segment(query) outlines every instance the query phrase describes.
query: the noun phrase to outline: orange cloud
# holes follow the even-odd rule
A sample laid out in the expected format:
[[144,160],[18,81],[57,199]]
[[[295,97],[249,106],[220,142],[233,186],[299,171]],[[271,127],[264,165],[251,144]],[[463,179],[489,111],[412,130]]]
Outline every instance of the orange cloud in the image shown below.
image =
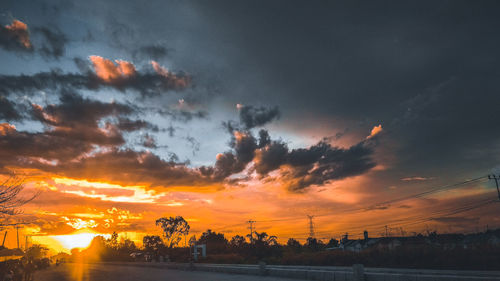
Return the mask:
[[93,220],[84,220],[79,218],[71,219],[67,217],[62,217],[66,222],[66,224],[74,228],[75,229],[94,228],[100,225]]
[[[161,193],[157,193],[152,190],[146,190],[146,187],[142,186],[135,186],[129,185],[125,186],[100,182],[90,182],[86,180],[78,180],[67,178],[62,178],[54,177],[53,180],[56,185],[56,187],[59,191],[85,197],[96,198],[106,201],[119,202],[148,203],[155,203],[165,194]],[[76,188],[74,189],[70,189],[71,186]],[[89,188],[89,192],[85,192],[88,190]],[[100,189],[103,192],[99,192]]]
[[372,138],[377,135],[383,131],[381,124],[377,125],[379,126],[374,126],[372,129],[370,135],[366,138],[368,139]]
[[183,88],[187,87],[191,79],[187,76],[179,76],[169,71],[165,68],[161,66],[158,62],[154,61],[151,61],[151,64],[156,73],[168,80],[168,82],[173,84],[176,88]]
[[113,61],[104,58],[100,56],[93,55],[89,57],[94,67],[97,76],[101,79],[107,82],[110,82],[134,76],[136,75],[136,70],[135,66],[131,63],[123,60],[115,60],[115,64]]
[[16,132],[16,128],[15,126],[8,123],[0,123],[0,136],[5,136],[12,133]]
[[28,29],[28,26],[24,23],[18,20],[13,20],[12,24],[4,26],[6,27],[4,28],[8,31],[10,35],[16,39],[21,45],[27,49],[30,49],[32,46],[30,40]]

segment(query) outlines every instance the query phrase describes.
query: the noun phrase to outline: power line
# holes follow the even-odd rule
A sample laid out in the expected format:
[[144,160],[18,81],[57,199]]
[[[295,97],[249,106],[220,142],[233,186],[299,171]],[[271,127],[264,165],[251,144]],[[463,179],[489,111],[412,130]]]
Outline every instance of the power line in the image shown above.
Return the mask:
[[[496,199],[491,199],[491,193],[489,196],[478,201],[465,205],[467,206],[454,207],[443,210],[437,211],[433,213],[428,217],[423,218],[419,215],[410,217],[401,218],[384,222],[388,227],[387,232],[387,236],[390,224],[391,225],[399,227],[413,225],[433,220],[440,217],[452,215],[468,211],[496,202]],[[375,227],[375,229],[385,230],[385,226],[382,226],[381,223],[376,223],[372,224],[365,224],[361,226],[355,227],[349,227],[348,232],[354,235],[360,235],[364,232],[357,233],[353,233],[363,230],[369,229]],[[316,235],[333,234],[331,231],[316,231],[315,233]],[[303,235],[307,235],[306,233],[300,234],[293,234],[299,236]],[[341,236],[340,234],[336,235],[332,237]]]
[[[433,194],[453,189],[462,187],[462,185],[475,183],[488,178],[493,180],[493,178],[482,176],[476,178],[456,183],[432,188],[426,191],[413,194],[397,198],[376,203],[366,207],[359,207],[341,210],[333,214],[329,213],[312,216],[306,215],[309,219],[309,234],[311,238],[317,233],[325,233],[323,232],[314,232],[314,227],[312,223],[312,217],[320,217],[336,215],[348,213],[362,211],[372,210],[378,207],[415,198],[421,198]],[[301,219],[301,217],[289,217],[289,218],[265,220],[250,220],[243,224],[238,224],[226,226],[218,229],[225,229],[236,226],[241,226],[248,223],[250,224],[250,239],[253,240],[253,224],[257,222],[275,222],[297,220]],[[390,225],[397,222],[412,220],[417,223],[423,219],[419,216],[400,219],[387,223]],[[458,213],[468,211],[470,206],[466,206],[464,207],[454,208],[450,210],[451,213],[458,212]],[[360,229],[370,227],[370,224],[357,227],[350,229]],[[495,201],[488,200],[479,203],[489,204]],[[497,189],[500,198],[500,191],[497,185]],[[480,207],[480,206],[471,208],[470,210]],[[414,222],[406,222],[406,224],[412,223]],[[375,226],[380,224],[371,224]],[[500,177],[496,178],[498,180]],[[433,218],[430,218],[431,221]]]
[[248,224],[248,222],[244,222],[246,223],[232,224],[234,225],[228,225],[221,227],[217,228],[213,228],[214,231],[220,231],[225,230],[236,227],[242,227]]
[[[438,211],[432,214],[428,217],[422,218],[419,216],[409,217],[385,222],[387,226],[391,225],[399,227],[415,225],[415,224],[424,223],[428,221],[434,220],[440,217],[454,215],[460,213],[466,212],[492,203],[497,201],[494,199],[484,199],[465,206]],[[357,227],[353,227],[349,228],[349,232],[353,232],[357,230],[366,229],[372,228],[378,226],[378,229],[385,230],[387,231],[386,234],[388,234],[388,230],[383,226],[379,223],[375,223],[377,224],[365,225]],[[320,232],[321,233],[328,233],[328,231]],[[403,223],[397,223],[401,221]]]
[[[460,187],[462,185],[471,183],[486,179],[486,176],[476,178],[472,179],[463,181],[458,183],[436,187],[426,191],[393,199],[373,204],[367,207],[361,208],[352,208],[344,211],[343,213],[349,212],[349,213],[358,211],[362,211],[371,210],[381,206],[388,205],[398,202],[405,201],[411,199],[424,197],[428,195],[441,192]],[[322,215],[316,215],[319,216],[328,216],[332,214],[324,214]]]
[[[449,216],[469,211],[488,205],[498,201],[495,199],[492,199],[488,200],[482,201],[476,204],[463,207],[457,209],[447,213],[443,214],[440,215],[443,216]],[[434,217],[429,217],[420,221],[406,223],[401,225],[412,225],[429,221],[434,220],[437,218],[433,216]]]
[[[326,214],[315,215],[315,217],[320,217],[329,216],[354,212],[371,210],[381,206],[388,205],[398,202],[404,201],[415,198],[421,198],[427,195],[433,194],[453,189],[458,188],[465,184],[469,184],[483,180],[487,178],[486,176],[482,176],[476,178],[452,184],[432,188],[426,191],[413,194],[401,197],[372,204],[366,207],[359,207],[346,209],[337,211],[335,215],[330,213]],[[274,222],[296,220],[301,219],[301,217],[289,217],[289,218],[266,220],[257,220],[257,222]]]

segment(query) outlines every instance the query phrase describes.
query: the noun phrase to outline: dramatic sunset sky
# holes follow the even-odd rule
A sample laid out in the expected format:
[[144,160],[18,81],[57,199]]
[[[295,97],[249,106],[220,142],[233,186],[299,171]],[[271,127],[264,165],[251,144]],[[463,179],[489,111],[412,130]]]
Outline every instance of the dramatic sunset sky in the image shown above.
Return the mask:
[[[153,221],[162,216],[183,216],[191,226],[191,234],[197,235],[209,228],[230,236],[249,233],[247,220],[255,220],[256,231],[277,235],[281,243],[292,237],[304,241],[309,234],[308,215],[314,215],[316,238],[338,238],[345,232],[356,238],[365,229],[374,237],[388,229],[393,235],[430,230],[471,232],[500,226],[500,202],[482,204],[498,197],[494,183],[485,176],[500,173],[500,22],[498,2],[486,1],[471,6],[461,1],[369,2],[359,3],[328,1],[101,1],[3,0],[0,8],[0,177],[14,173],[25,180],[24,196],[41,191],[35,200],[23,207],[23,215],[2,217],[2,223],[27,222],[20,230],[22,245],[29,234],[33,242],[48,244],[57,251],[85,246],[94,235],[117,232],[139,243],[146,233],[160,234]],[[16,247],[15,229],[6,227],[8,247]],[[438,192],[424,192],[469,180],[473,181]]]

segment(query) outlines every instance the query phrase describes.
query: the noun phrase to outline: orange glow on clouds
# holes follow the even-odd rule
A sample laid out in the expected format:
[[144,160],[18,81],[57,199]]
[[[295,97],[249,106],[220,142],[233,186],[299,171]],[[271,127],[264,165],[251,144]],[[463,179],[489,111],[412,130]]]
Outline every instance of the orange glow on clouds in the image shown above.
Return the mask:
[[5,136],[12,133],[16,131],[16,127],[15,126],[8,123],[0,123],[0,135]]
[[[100,199],[105,201],[120,202],[150,203],[154,203],[160,198],[166,194],[164,193],[159,193],[153,190],[146,190],[146,186],[124,186],[116,184],[112,184],[101,182],[91,182],[84,180],[78,180],[66,178],[53,178],[53,181],[58,185],[57,189],[62,192],[87,197]],[[121,191],[127,190],[132,192],[130,196],[119,195],[119,193],[116,195],[108,191],[114,191],[112,190]],[[109,192],[103,193],[97,193],[94,191],[86,192],[86,188],[101,189]],[[64,190],[64,186],[76,186],[82,188],[79,190]]]
[[155,61],[151,61],[151,64],[156,73],[162,76],[170,81],[178,88],[184,88],[188,86],[190,80],[189,77],[181,77],[176,75],[160,65],[159,63]]
[[70,219],[67,217],[61,217],[67,221],[66,224],[67,224],[75,229],[94,228],[100,225],[93,220],[85,220],[78,218],[74,219]]
[[12,24],[8,25],[5,26],[6,29],[14,35],[16,36],[19,41],[26,49],[30,49],[32,45],[31,44],[28,31],[28,26],[24,23],[18,20],[13,20]]
[[107,82],[111,82],[119,79],[133,76],[137,73],[135,67],[132,63],[122,60],[115,60],[116,64],[112,61],[99,56],[94,55],[89,57],[89,58],[93,64],[96,75],[103,80]]
[[369,139],[377,135],[383,131],[382,126],[380,123],[378,126],[374,126],[372,129],[370,135],[366,138]]

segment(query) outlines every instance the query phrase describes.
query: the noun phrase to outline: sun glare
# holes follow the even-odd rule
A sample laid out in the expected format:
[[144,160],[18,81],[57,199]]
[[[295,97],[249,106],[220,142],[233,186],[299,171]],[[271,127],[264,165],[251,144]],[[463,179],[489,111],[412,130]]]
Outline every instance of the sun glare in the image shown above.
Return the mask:
[[66,250],[70,250],[74,248],[85,248],[89,246],[93,238],[101,234],[86,232],[83,233],[77,233],[69,235],[60,235],[52,236],[52,239],[53,238],[59,242]]

